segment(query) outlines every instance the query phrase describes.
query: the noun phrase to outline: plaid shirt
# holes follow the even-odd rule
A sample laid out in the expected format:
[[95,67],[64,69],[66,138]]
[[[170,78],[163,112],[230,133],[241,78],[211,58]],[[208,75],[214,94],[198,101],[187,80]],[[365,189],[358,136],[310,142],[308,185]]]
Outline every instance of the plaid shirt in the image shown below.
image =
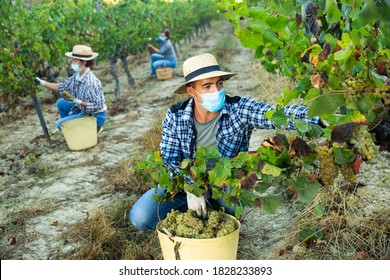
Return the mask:
[[[247,151],[250,143],[250,139],[253,129],[273,129],[277,128],[273,122],[265,117],[266,112],[276,109],[276,106],[262,103],[249,98],[233,97],[226,96],[226,101],[224,106],[219,113],[218,128],[216,138],[217,145],[219,149],[220,157],[226,157],[231,158],[237,156],[238,152]],[[193,114],[193,97],[183,102],[180,102],[172,106],[167,112],[163,122],[162,139],[160,145],[160,149],[164,162],[171,167],[178,166],[184,158],[194,159],[195,155],[196,141],[196,133]],[[319,124],[319,117],[307,118],[307,106],[291,105],[286,105],[284,109],[285,114],[294,118],[299,119],[311,124]],[[294,123],[291,119],[285,129],[295,129]]]
[[101,81],[94,75],[92,71],[88,68],[86,72],[81,78],[77,79],[77,74],[74,75],[69,79],[63,82],[59,83],[59,91],[61,92],[65,90],[69,91],[74,97],[78,99],[87,103],[87,107],[83,107],[80,105],[75,105],[71,110],[69,114],[71,115],[80,113],[85,114],[93,113],[97,111],[105,108],[105,100],[103,88]]

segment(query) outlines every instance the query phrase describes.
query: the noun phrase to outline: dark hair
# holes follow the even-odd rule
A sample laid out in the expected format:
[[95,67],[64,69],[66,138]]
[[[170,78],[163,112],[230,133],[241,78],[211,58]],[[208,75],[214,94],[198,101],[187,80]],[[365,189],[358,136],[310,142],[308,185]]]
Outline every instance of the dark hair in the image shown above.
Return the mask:
[[160,32],[163,33],[164,33],[164,34],[169,40],[170,33],[169,29],[164,29]]
[[92,70],[94,65],[95,65],[94,59],[87,61],[86,62],[86,67],[90,68]]

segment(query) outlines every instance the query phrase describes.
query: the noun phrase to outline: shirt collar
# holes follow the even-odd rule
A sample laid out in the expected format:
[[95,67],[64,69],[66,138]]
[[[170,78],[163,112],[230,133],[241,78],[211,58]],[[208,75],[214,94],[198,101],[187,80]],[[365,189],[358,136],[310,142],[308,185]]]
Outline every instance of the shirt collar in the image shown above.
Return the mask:
[[80,82],[81,82],[86,75],[90,70],[90,68],[87,68],[87,70],[85,72],[82,76],[78,75],[76,76],[76,80]]

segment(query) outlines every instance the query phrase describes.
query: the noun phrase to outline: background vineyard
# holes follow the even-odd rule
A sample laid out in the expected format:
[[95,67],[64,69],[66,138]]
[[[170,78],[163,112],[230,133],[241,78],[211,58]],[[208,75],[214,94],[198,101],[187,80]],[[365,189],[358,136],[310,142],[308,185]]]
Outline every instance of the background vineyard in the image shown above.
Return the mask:
[[70,76],[72,71],[67,66],[64,53],[71,50],[74,44],[85,44],[91,46],[93,50],[99,52],[99,63],[106,61],[111,62],[111,73],[116,82],[115,95],[119,100],[121,91],[116,68],[116,61],[120,60],[128,77],[128,82],[130,86],[134,85],[134,80],[128,67],[126,59],[129,55],[147,51],[147,44],[153,42],[161,29],[166,28],[171,30],[171,39],[180,49],[180,40],[190,40],[200,29],[205,27],[216,14],[213,1],[209,0],[187,1],[177,1],[171,2],[156,0],[147,1],[129,0],[111,4],[101,1],[85,0],[73,1],[43,1],[38,5],[33,5],[28,1],[17,0],[3,2],[0,8],[1,17],[0,22],[2,29],[0,37],[1,46],[0,57],[0,87],[3,111],[22,105],[23,97],[36,94],[37,90],[34,80],[36,75],[53,82],[60,72],[65,67]]

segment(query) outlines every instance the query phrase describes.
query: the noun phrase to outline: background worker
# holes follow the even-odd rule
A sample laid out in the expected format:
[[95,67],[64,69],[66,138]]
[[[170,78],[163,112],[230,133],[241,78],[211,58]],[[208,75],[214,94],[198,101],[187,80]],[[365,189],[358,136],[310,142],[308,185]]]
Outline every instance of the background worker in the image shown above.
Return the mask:
[[59,91],[63,98],[59,98],[56,103],[60,118],[56,123],[56,129],[61,130],[61,123],[77,118],[88,116],[94,116],[97,120],[97,125],[98,133],[100,133],[106,120],[106,107],[103,87],[101,81],[93,74],[92,69],[94,65],[94,60],[98,55],[98,53],[92,51],[90,47],[82,45],[74,45],[72,52],[67,52],[65,55],[73,60],[71,66],[74,71],[74,75],[64,82],[56,83],[51,83],[36,77],[37,82],[41,85],[55,91]]
[[160,36],[157,38],[157,42],[161,45],[157,48],[151,44],[148,44],[148,47],[151,53],[150,62],[150,74],[149,78],[151,79],[156,78],[156,69],[159,68],[166,67],[175,68],[177,64],[177,59],[174,48],[170,39],[169,40],[170,34],[169,29],[165,29],[160,32]]

